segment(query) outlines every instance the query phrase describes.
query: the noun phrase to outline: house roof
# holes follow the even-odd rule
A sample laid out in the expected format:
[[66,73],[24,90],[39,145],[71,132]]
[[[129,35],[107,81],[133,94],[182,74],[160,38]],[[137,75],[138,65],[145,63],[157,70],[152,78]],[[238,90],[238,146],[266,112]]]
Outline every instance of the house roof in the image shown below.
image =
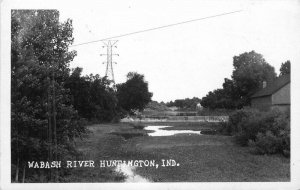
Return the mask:
[[286,74],[286,75],[281,76],[274,80],[272,83],[268,84],[267,83],[267,87],[260,90],[253,95],[252,94],[251,98],[255,98],[264,96],[268,96],[273,94],[281,88],[287,84],[290,83],[290,74]]

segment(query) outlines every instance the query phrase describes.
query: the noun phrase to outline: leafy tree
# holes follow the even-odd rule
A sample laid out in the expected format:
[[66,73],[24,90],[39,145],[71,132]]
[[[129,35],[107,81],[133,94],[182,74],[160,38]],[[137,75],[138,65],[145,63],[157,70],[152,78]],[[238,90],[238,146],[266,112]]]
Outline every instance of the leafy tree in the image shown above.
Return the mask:
[[222,89],[218,89],[213,91],[210,91],[206,96],[202,98],[201,103],[201,104],[204,108],[217,109],[234,109],[240,106],[240,103],[239,98],[237,94],[237,90],[233,80],[225,78]]
[[71,96],[71,100],[74,107],[78,112],[79,115],[84,118],[89,119],[91,118],[91,114],[92,110],[90,109],[91,105],[90,88],[90,83],[89,78],[81,76],[82,70],[83,69],[78,67],[74,69],[73,69],[72,73],[68,79],[67,79],[65,84],[66,88],[70,89]]
[[116,111],[117,101],[115,93],[112,88],[109,87],[110,82],[105,78],[101,78],[97,75],[81,76],[82,68],[75,68],[70,76],[66,82],[66,87],[69,88],[72,95],[72,101],[75,108],[78,112],[80,116],[85,118],[89,120],[96,120],[100,122],[108,122],[112,120],[116,115]]
[[[19,168],[23,168],[23,182],[25,178],[26,161],[61,159],[67,154],[70,154],[74,152],[73,141],[75,137],[80,137],[85,130],[79,117],[71,104],[69,92],[64,86],[65,81],[69,75],[69,63],[76,56],[76,52],[68,50],[68,46],[73,43],[72,30],[73,30],[71,20],[61,23],[59,21],[59,12],[55,10],[13,10],[11,13],[11,116],[11,133],[12,165],[14,180],[19,182]],[[29,171],[26,174],[28,177],[35,172],[43,172],[42,171]],[[55,154],[57,158],[53,157]]]
[[288,74],[290,74],[291,71],[290,70],[291,64],[289,60],[281,64],[280,71],[280,76]]
[[201,105],[205,108],[215,109],[218,108],[225,108],[225,102],[226,100],[224,96],[224,90],[222,89],[215,89],[217,90],[211,91],[206,95],[206,96],[202,98],[201,103]]
[[242,108],[243,106],[242,101],[240,95],[239,97],[238,89],[235,83],[232,79],[225,78],[224,80],[223,87],[223,92],[224,90],[223,96],[225,103],[226,101],[224,108],[227,109],[231,109]]
[[206,108],[216,109],[217,108],[233,109],[240,108],[250,105],[250,98],[261,86],[263,81],[272,82],[276,77],[275,69],[270,65],[266,62],[262,55],[255,52],[254,50],[250,52],[246,52],[238,56],[234,56],[233,60],[233,64],[234,68],[232,75],[232,79],[225,78],[222,89],[218,89],[208,93],[205,97],[202,98],[201,105]]
[[236,86],[238,97],[239,95],[243,106],[250,105],[250,96],[254,94],[261,86],[263,81],[272,82],[276,77],[275,68],[270,65],[266,62],[262,55],[255,52],[254,50],[250,52],[246,52],[238,56],[234,56],[233,61],[234,71],[233,69],[232,77],[233,81]]
[[135,111],[142,111],[145,107],[151,100],[152,94],[148,89],[148,84],[144,79],[144,75],[139,74],[135,72],[129,72],[127,75],[127,80],[126,82],[121,84],[117,84],[116,89],[117,87],[117,94],[118,104],[120,108],[132,114]]
[[109,88],[110,82],[106,77],[102,78],[99,77],[99,75],[90,75],[91,86],[90,89],[90,94],[91,98],[90,103],[92,104],[91,109],[93,110],[92,114],[92,118],[96,119],[101,122],[105,121],[107,122],[112,121],[117,114],[117,98],[114,91],[110,86]]

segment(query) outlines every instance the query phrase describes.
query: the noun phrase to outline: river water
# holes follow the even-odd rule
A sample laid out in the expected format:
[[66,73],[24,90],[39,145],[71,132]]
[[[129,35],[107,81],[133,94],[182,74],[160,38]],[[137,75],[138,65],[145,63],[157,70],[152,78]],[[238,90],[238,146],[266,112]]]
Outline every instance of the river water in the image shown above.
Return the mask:
[[171,127],[173,126],[148,126],[143,129],[148,130],[155,131],[153,132],[148,133],[149,136],[171,136],[177,134],[196,134],[201,135],[201,131],[185,130],[164,130],[164,128]]
[[[201,135],[201,131],[185,130],[164,130],[164,128],[171,127],[173,126],[148,126],[143,129],[148,130],[155,131],[153,132],[148,133],[149,136],[171,136],[177,134],[196,134]],[[125,182],[150,182],[149,180],[135,173],[135,167],[131,166],[129,166],[126,164],[121,164],[117,166],[115,170],[116,172],[123,173],[126,177]]]

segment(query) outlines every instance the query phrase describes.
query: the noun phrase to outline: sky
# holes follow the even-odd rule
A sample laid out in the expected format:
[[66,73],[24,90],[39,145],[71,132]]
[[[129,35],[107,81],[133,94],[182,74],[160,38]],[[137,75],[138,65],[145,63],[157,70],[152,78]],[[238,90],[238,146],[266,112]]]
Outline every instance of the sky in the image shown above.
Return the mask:
[[[78,44],[151,28],[224,13],[241,10],[241,12],[161,29],[113,39],[118,41],[114,50],[119,56],[113,58],[118,63],[113,65],[116,83],[126,82],[126,76],[128,72],[134,71],[144,75],[149,84],[149,90],[154,93],[152,99],[158,101],[168,101],[179,99],[197,97],[201,98],[214,89],[221,88],[225,78],[230,78],[233,70],[233,57],[253,50],[263,55],[267,62],[273,66],[278,74],[281,63],[290,60],[292,65],[299,63],[300,59],[300,21],[300,1],[281,1],[277,0],[256,1],[214,0],[210,1],[196,0],[171,0],[157,1],[112,0],[108,1],[74,1],[71,5],[65,1],[58,6],[54,5],[50,8],[57,8],[60,12],[61,22],[69,18],[73,20],[73,28],[74,44]],[[83,67],[83,74],[96,74],[105,75],[106,64],[101,64],[106,60],[106,56],[99,56],[107,51],[102,47],[103,43],[101,41],[80,46],[70,47],[70,50],[76,50],[77,54],[70,67]]]

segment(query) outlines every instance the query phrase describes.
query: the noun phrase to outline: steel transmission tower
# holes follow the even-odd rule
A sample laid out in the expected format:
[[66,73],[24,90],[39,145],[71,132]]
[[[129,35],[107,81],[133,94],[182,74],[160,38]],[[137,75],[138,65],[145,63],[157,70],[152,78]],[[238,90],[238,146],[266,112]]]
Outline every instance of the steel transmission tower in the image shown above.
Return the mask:
[[113,56],[119,56],[119,54],[114,54],[113,52],[113,48],[116,48],[115,44],[119,41],[115,40],[109,40],[104,42],[103,42],[105,46],[101,46],[104,48],[106,48],[107,51],[106,54],[100,54],[100,56],[106,55],[107,59],[107,61],[102,63],[105,64],[106,62],[106,70],[105,75],[108,79],[112,81],[113,85],[115,85],[115,82],[113,68],[113,63],[117,64],[115,63],[117,62],[113,62]]

